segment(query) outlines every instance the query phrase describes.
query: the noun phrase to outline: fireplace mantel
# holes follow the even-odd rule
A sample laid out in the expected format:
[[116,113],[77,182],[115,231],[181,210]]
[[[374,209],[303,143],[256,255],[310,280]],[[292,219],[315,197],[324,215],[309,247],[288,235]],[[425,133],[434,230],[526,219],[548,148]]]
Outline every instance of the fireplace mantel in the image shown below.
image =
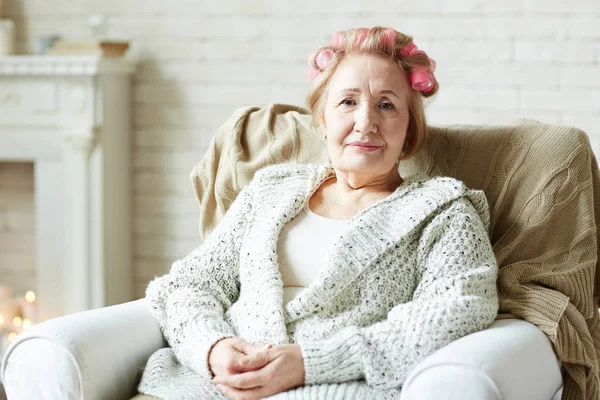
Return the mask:
[[133,64],[120,58],[109,58],[82,56],[6,56],[0,58],[0,76],[25,76],[29,75],[34,76],[90,76],[110,74],[131,74],[134,69]]
[[30,161],[34,163],[36,245],[32,249],[36,254],[36,282],[39,304],[40,320],[131,300],[132,294],[130,198],[131,188],[130,147],[130,82],[134,66],[127,60],[96,57],[43,56],[0,56],[0,161]]

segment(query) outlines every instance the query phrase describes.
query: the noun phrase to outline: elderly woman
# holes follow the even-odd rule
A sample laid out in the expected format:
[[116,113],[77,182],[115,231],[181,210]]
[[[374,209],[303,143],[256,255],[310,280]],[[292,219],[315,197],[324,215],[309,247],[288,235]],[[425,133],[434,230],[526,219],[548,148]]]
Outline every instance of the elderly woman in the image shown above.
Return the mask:
[[139,391],[165,399],[256,399],[268,397],[280,399],[372,399],[399,398],[406,375],[419,361],[452,341],[487,327],[497,317],[497,266],[488,236],[489,214],[484,192],[470,189],[454,178],[414,176],[401,177],[396,163],[421,149],[427,130],[422,101],[437,92],[433,61],[412,42],[412,38],[387,27],[338,32],[329,45],[320,49],[309,59],[309,76],[315,81],[308,98],[315,129],[322,132],[332,165],[281,164],[264,167],[240,193],[217,228],[203,244],[186,257],[175,262],[169,274],[151,281],[146,294],[170,348],[158,350],[146,364]]

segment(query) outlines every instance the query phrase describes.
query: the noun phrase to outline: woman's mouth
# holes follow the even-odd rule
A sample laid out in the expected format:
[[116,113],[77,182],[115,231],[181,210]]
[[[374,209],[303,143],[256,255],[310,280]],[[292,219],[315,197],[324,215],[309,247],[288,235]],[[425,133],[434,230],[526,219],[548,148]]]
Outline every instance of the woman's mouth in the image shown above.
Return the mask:
[[374,143],[366,142],[353,142],[348,145],[348,146],[352,148],[354,150],[360,152],[371,152],[379,149],[381,146]]

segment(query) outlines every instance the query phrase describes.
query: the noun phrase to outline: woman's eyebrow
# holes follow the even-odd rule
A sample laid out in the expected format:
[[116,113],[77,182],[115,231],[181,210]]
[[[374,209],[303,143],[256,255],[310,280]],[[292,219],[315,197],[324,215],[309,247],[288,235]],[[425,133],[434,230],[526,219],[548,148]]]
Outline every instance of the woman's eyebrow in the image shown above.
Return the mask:
[[401,98],[393,91],[391,90],[382,90],[378,93],[381,94],[390,94],[394,96],[399,99]]
[[347,88],[339,90],[340,93],[352,92],[353,93],[359,93],[362,91],[358,88]]

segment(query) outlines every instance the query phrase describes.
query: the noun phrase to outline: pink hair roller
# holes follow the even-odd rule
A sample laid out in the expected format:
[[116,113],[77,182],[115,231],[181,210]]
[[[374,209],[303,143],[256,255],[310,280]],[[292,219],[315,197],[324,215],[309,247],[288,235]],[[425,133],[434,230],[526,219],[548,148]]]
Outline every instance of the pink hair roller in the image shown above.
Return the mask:
[[417,91],[421,92],[426,93],[432,90],[435,84],[435,81],[431,73],[428,69],[422,68],[415,68],[411,70],[410,76],[412,88]]
[[436,67],[436,63],[434,59],[430,58],[429,59],[431,67],[430,68],[431,72],[434,72]]
[[418,50],[417,46],[413,43],[409,43],[408,45],[400,49],[399,51],[402,56],[408,56],[413,54]]
[[357,39],[357,43],[359,46],[363,44],[366,39],[369,32],[369,28],[364,28],[361,34]]
[[309,66],[308,75],[310,80],[314,80],[327,66],[330,62],[333,57],[333,51],[329,49],[321,49],[314,57],[314,61],[317,67],[318,68],[314,68],[313,64],[309,56]]
[[395,42],[396,38],[396,31],[392,28],[387,28],[385,32],[383,34],[383,41],[384,45],[389,46],[393,46]]
[[340,47],[342,40],[341,41],[341,36],[342,36],[340,32],[336,32],[333,36],[331,42],[330,41],[330,46],[336,48]]
[[[430,68],[415,68],[411,70],[411,84],[413,89],[425,93],[427,93],[433,89],[435,85],[435,79],[433,73],[436,67],[436,61],[429,57]],[[421,54],[426,55],[426,53],[418,48],[414,43],[410,43],[399,51],[401,55],[406,56],[417,54]]]

